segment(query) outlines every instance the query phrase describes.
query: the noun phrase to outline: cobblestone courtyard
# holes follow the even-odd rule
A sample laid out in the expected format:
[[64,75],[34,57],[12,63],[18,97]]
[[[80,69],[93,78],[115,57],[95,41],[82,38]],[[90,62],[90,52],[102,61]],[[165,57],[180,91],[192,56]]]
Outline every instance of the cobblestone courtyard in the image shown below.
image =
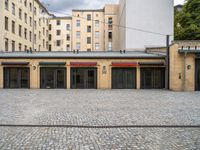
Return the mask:
[[[0,124],[29,125],[85,125],[94,126],[109,125],[113,126],[122,125],[200,125],[200,92],[175,92],[155,90],[148,91],[144,90],[137,91],[135,90],[0,90]],[[123,128],[101,129],[70,128],[48,127],[43,128],[35,127],[0,127],[0,149],[67,149],[65,150],[88,149],[125,149],[166,150],[178,150],[182,149],[193,150],[200,149],[200,128]]]

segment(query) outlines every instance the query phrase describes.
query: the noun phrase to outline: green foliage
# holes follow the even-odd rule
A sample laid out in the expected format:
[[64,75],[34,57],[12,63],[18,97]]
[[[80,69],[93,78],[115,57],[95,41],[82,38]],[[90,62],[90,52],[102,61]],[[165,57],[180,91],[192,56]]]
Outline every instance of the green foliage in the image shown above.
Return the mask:
[[200,40],[200,0],[186,0],[186,2],[183,7],[183,8],[180,12],[176,10],[175,11],[175,40]]

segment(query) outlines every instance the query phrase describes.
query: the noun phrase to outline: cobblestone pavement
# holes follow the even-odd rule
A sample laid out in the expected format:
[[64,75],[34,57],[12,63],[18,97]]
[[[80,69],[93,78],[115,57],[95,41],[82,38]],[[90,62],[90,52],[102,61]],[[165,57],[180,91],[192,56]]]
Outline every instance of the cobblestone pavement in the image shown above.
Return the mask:
[[[88,125],[92,126],[111,125],[200,125],[200,92],[175,92],[155,90],[93,90],[0,90],[0,124],[15,124],[38,125]],[[62,128],[54,127],[45,128],[15,127],[0,127],[0,149],[65,149],[74,150],[78,149],[82,150],[95,149],[125,149],[166,150],[178,150],[182,149],[193,150],[200,149],[200,128],[127,128],[105,129]]]

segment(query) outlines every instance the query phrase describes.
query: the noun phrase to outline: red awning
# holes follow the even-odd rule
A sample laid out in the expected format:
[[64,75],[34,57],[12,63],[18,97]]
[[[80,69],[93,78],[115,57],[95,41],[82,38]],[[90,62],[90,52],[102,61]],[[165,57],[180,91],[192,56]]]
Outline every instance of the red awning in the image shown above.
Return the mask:
[[135,62],[113,62],[112,65],[114,67],[136,67],[139,65]]
[[92,67],[97,66],[97,62],[72,62],[71,61],[70,66],[79,67],[85,67],[94,66]]

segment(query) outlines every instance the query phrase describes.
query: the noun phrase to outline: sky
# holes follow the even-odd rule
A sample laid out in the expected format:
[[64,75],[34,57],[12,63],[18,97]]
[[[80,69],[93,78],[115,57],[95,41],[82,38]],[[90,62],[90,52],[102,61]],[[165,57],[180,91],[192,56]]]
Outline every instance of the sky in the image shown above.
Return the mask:
[[[57,14],[56,11],[59,12],[63,12],[67,14],[69,13],[70,14],[72,9],[101,9],[106,4],[111,4],[115,3],[117,4],[119,0],[40,0],[49,10],[51,12],[55,14]],[[184,0],[174,0],[174,4],[176,5],[179,4],[183,4],[184,2]]]

